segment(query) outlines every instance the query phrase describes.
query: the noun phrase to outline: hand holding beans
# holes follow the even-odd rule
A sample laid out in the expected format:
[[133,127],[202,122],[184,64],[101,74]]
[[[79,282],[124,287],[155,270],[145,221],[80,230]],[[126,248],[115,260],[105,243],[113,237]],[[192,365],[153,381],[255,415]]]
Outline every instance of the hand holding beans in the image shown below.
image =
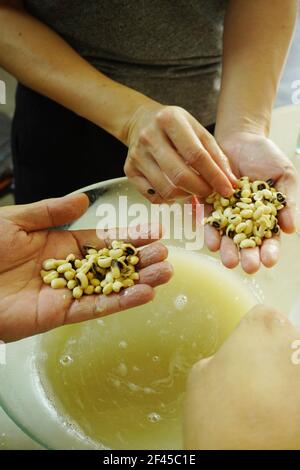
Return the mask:
[[128,154],[124,169],[129,179],[145,197],[154,203],[172,200],[192,194],[200,196],[206,196],[214,190],[219,192],[223,197],[229,197],[233,192],[232,184],[236,183],[236,179],[231,170],[227,159],[211,134],[192,116],[182,108],[174,106],[163,106],[158,104],[157,106],[139,108],[132,119],[128,129]]
[[[130,286],[118,293],[114,293],[109,296],[92,294],[96,278],[88,273],[89,281],[85,297],[76,300],[77,295],[72,296],[72,290],[57,283],[66,285],[73,280],[72,262],[76,269],[80,267],[76,261],[85,257],[84,246],[89,245],[105,251],[107,245],[111,244],[110,232],[95,230],[65,231],[49,230],[48,229],[71,222],[81,216],[88,208],[88,198],[83,193],[56,199],[51,199],[28,205],[0,208],[0,340],[7,342],[14,341],[67,324],[83,321],[117,312],[146,303],[154,297],[154,287],[168,281],[172,275],[172,268],[166,260],[168,250],[160,243],[151,243],[156,238],[151,236],[151,227],[145,226],[139,230],[140,238],[124,241],[129,243],[133,242],[136,247],[150,244],[139,251],[137,268],[139,272],[139,278],[127,281]],[[56,266],[57,272],[52,269],[54,259],[67,261]],[[40,274],[41,268],[45,270],[44,274],[48,285],[44,284]],[[131,257],[129,261],[130,266],[135,264],[136,259]],[[154,227],[153,233],[158,233],[157,227]],[[51,289],[50,285],[61,288]],[[104,288],[108,285],[105,278]]]
[[[252,132],[235,132],[228,135],[217,138],[218,142],[228,157],[233,171],[237,177],[248,176],[250,181],[261,180],[265,181],[272,180],[276,190],[286,196],[285,205],[278,214],[279,227],[286,233],[291,233],[295,231],[296,206],[295,202],[298,182],[297,172],[289,158],[269,139],[263,135]],[[205,230],[205,243],[212,252],[220,249],[221,260],[226,267],[233,268],[241,262],[242,268],[249,274],[255,273],[259,268],[261,263],[266,267],[273,267],[279,259],[280,243],[280,238],[277,233],[270,238],[264,240],[261,246],[239,250],[233,241],[226,233],[221,237],[218,231],[212,226],[206,225]]]
[[265,239],[270,239],[275,234],[279,235],[280,229],[278,223],[278,214],[286,205],[286,196],[275,190],[273,180],[250,182],[248,177],[244,176],[238,181],[238,188],[230,198],[223,198],[217,193],[212,193],[206,200],[207,204],[212,204],[213,210],[210,216],[205,219],[205,223],[217,229],[221,235],[226,234],[240,249],[261,246]]

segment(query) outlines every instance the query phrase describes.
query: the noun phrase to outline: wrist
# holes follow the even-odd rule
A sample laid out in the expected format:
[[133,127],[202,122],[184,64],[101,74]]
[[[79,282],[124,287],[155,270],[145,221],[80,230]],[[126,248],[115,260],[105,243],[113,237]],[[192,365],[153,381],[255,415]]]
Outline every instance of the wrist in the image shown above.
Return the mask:
[[217,118],[215,130],[215,136],[217,141],[221,142],[229,136],[233,134],[242,133],[246,133],[258,135],[266,137],[269,135],[270,125],[271,113],[262,117],[258,118],[257,116],[253,117],[248,116],[245,114],[240,113],[239,117],[237,113],[233,118],[229,116],[225,117],[220,115]]
[[125,145],[129,146],[132,135],[138,124],[138,122],[141,127],[149,121],[149,116],[156,113],[164,106],[159,103],[151,100],[139,105],[132,114],[126,122],[123,129],[124,141]]
[[112,135],[122,142],[127,146],[129,129],[132,120],[138,110],[142,107],[152,106],[157,103],[150,98],[137,91],[110,79],[97,72],[88,83],[81,90],[80,96],[77,96],[75,112],[86,118]]

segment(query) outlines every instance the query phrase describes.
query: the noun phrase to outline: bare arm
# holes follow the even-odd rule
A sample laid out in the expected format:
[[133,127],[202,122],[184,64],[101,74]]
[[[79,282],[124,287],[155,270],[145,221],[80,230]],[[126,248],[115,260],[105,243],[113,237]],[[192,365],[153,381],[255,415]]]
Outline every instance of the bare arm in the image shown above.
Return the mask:
[[[295,232],[295,203],[297,184],[297,173],[290,160],[268,137],[272,109],[281,72],[292,36],[297,12],[297,0],[250,0],[230,0],[225,21],[222,83],[218,109],[215,135],[218,143],[229,159],[234,174],[239,177],[247,176],[252,180],[263,180],[272,179],[277,189],[287,195],[287,205],[280,215],[279,220],[281,229],[287,233]],[[261,263],[270,268],[279,260],[279,239],[274,236],[269,240],[265,240],[262,246],[241,251],[241,258],[233,242],[227,237],[220,237],[212,227],[206,227],[206,245],[213,251],[220,249],[223,263],[231,269],[240,262],[246,273],[255,273],[259,268]]]
[[128,116],[133,114],[139,106],[152,102],[152,100],[137,92],[111,80],[93,67],[78,54],[57,34],[51,29],[26,12],[22,7],[22,1],[0,1],[0,62],[2,66],[24,84],[42,94],[47,96],[103,128],[122,141],[126,141],[126,127]]
[[[27,13],[19,0],[0,0],[0,64],[27,86],[61,104],[106,130],[127,145],[129,150],[125,168],[125,173],[142,194],[153,202],[159,202],[191,194],[206,195],[214,189],[219,190],[224,196],[232,194],[232,182],[236,180],[232,174],[227,160],[211,135],[186,111],[177,107],[165,106],[138,92],[109,79],[76,53],[61,37],[44,24]],[[192,171],[191,165],[198,174]]]
[[297,0],[256,0],[252,1],[236,0],[231,0],[226,14],[224,36],[223,69],[221,94],[219,102],[216,134],[219,139],[230,132],[245,130],[253,130],[266,134],[268,133],[272,108],[276,93],[281,71],[285,60],[293,32],[297,13]]

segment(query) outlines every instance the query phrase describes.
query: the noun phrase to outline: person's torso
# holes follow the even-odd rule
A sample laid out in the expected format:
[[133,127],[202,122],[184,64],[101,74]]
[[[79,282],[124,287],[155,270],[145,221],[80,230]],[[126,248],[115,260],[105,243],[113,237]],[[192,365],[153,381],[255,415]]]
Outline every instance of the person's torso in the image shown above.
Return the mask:
[[[28,11],[57,32],[83,57],[108,76],[149,95],[156,99],[160,98],[160,89],[165,87],[166,101],[171,100],[170,81],[174,84],[174,97],[180,93],[178,80],[187,85],[190,80],[198,80],[200,88],[208,80],[214,80],[218,74],[222,51],[222,34],[224,14],[227,0],[57,0],[25,0],[25,6]],[[210,94],[216,88],[215,84],[203,92]],[[163,80],[167,86],[162,85]]]

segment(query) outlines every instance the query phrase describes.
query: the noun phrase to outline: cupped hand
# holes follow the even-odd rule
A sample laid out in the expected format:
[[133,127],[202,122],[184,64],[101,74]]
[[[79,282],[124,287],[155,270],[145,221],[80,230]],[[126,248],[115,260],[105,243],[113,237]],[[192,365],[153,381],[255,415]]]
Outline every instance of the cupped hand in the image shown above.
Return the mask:
[[[264,136],[246,132],[237,132],[218,141],[221,147],[228,157],[232,169],[236,177],[247,176],[252,180],[273,180],[277,189],[287,196],[287,206],[279,214],[279,225],[284,232],[291,233],[295,231],[295,202],[298,179],[296,170],[291,162],[272,141]],[[241,250],[240,255],[241,265],[247,273],[252,274],[258,270],[261,263],[268,268],[275,265],[279,257],[280,240],[278,236],[274,236],[270,239],[265,240],[260,248],[256,247]],[[225,235],[221,239],[217,230],[210,226],[205,226],[205,236],[206,244],[211,251],[216,251],[220,249],[221,258],[224,265],[229,268],[233,268],[239,264],[239,254],[237,248],[231,239]]]
[[186,449],[202,449],[263,450],[300,449],[300,397],[299,393],[300,381],[300,329],[292,325],[285,316],[270,308],[261,305],[256,307],[244,317],[239,325],[213,357],[201,361],[195,365],[190,373],[187,387],[184,426],[184,441]]
[[192,194],[206,197],[213,189],[219,192],[224,196],[230,196],[233,192],[232,183],[236,183],[236,179],[232,173],[227,159],[211,134],[192,116],[182,108],[174,106],[163,106],[158,104],[150,107],[145,106],[138,109],[129,126],[127,143],[128,147],[128,154],[124,169],[129,179],[145,197],[154,203],[172,200]]
[[[48,230],[49,228],[69,223],[82,215],[88,207],[88,198],[83,193],[56,199],[51,199],[28,205],[7,207],[0,209],[0,340],[7,342],[17,340],[67,324],[91,319],[134,307],[152,300],[154,293],[153,287],[168,281],[173,273],[169,263],[164,261],[167,256],[167,249],[160,243],[151,244],[140,251],[140,282],[118,294],[108,296],[98,295],[86,296],[78,300],[73,299],[72,292],[67,289],[52,289],[43,283],[40,277],[42,262],[49,258],[65,258],[70,252],[82,257],[82,247],[89,244],[100,248],[110,241],[110,232],[101,232],[94,230],[68,231]],[[149,226],[140,231],[140,238],[132,240],[137,247],[152,242]]]

